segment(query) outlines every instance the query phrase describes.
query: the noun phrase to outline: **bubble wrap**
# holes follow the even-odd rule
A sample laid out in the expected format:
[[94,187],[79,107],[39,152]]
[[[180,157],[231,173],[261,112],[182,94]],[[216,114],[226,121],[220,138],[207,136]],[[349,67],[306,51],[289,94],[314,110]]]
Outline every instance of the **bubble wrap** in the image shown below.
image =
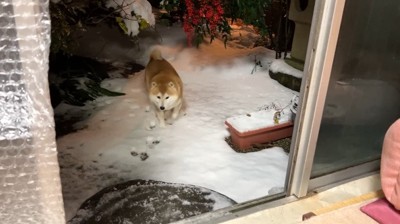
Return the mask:
[[0,219],[0,223],[8,224],[29,223],[52,224],[65,223],[55,139],[54,122],[49,96],[47,76],[50,38],[50,20],[48,8],[49,0],[0,0],[0,7]]

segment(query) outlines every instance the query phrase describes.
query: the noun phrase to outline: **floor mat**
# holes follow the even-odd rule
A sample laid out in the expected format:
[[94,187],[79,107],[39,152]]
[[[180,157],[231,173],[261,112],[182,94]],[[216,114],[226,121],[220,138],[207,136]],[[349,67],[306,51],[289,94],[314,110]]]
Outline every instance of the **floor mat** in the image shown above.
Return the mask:
[[360,210],[378,222],[382,224],[400,223],[400,214],[399,210],[396,210],[393,205],[384,198],[380,198],[380,199],[373,201],[373,202],[361,207]]

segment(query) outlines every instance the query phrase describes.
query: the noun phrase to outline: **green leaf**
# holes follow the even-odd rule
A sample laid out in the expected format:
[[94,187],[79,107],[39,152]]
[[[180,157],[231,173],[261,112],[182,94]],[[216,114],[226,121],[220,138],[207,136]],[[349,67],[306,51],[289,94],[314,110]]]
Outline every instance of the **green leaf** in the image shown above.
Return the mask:
[[123,30],[125,34],[128,34],[128,30],[124,21],[121,17],[116,17],[116,19],[115,17],[116,21],[121,29]]
[[151,26],[150,25],[146,20],[142,19],[140,19],[139,24],[139,29],[142,30],[147,28]]

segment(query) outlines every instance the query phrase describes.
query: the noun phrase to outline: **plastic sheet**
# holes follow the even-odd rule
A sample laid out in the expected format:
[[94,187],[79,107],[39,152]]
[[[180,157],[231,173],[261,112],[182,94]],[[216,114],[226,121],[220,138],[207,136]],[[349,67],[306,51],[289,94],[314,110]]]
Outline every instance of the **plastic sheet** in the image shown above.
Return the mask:
[[50,103],[47,78],[50,37],[50,20],[48,8],[49,1],[43,0],[1,0],[0,5],[0,217],[1,223],[47,223],[52,224],[65,223],[55,137],[53,113]]

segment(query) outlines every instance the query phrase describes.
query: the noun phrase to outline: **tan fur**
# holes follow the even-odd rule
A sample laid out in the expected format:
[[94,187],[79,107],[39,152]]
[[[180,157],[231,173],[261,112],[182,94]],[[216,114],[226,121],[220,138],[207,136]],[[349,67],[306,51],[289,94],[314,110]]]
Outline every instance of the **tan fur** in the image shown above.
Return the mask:
[[[180,112],[182,106],[183,98],[183,84],[178,74],[169,62],[162,58],[160,50],[155,49],[157,50],[153,50],[150,56],[150,60],[146,67],[145,72],[145,82],[149,97],[150,100],[156,109],[156,114],[159,120],[160,126],[165,126],[165,113],[171,111],[172,119],[176,119]],[[163,110],[160,108],[166,108]]]

